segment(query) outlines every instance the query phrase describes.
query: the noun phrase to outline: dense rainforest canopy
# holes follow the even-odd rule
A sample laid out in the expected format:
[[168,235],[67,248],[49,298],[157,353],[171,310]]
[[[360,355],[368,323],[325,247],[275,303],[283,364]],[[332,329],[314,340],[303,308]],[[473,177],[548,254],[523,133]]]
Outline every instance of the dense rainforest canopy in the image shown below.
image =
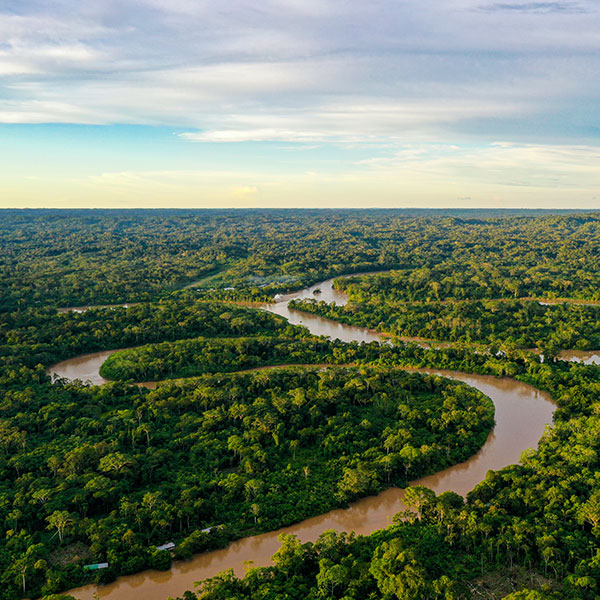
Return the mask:
[[354,325],[359,325],[395,335],[400,338],[412,338],[432,341],[477,343],[492,346],[510,345],[523,349],[541,348],[546,353],[554,354],[560,349],[600,349],[600,305],[556,304],[542,304],[538,301],[510,300],[477,300],[473,301],[388,303],[372,288],[369,297],[361,302],[350,301],[347,305],[341,306],[311,299],[299,301],[291,300],[290,307]]
[[[600,555],[598,544],[600,516],[600,440],[597,434],[599,425],[600,366],[563,363],[542,364],[536,356],[518,352],[509,359],[456,348],[430,350],[411,345],[398,350],[394,360],[415,365],[424,364],[483,373],[507,374],[552,392],[559,404],[555,427],[541,439],[539,449],[524,456],[521,464],[492,472],[464,500],[450,491],[437,496],[425,488],[413,488],[407,502],[409,509],[394,526],[366,536],[326,534],[316,543],[301,544],[293,537],[285,539],[272,567],[252,569],[242,581],[227,573],[204,583],[199,597],[207,600],[265,598],[319,598],[420,600],[425,599],[501,598],[515,586],[537,589],[505,598],[555,599],[594,599],[598,594]],[[188,594],[185,600],[192,600],[196,595]]]
[[[27,311],[23,327],[7,331],[7,339],[20,340],[20,344],[6,345],[2,404],[0,408],[2,519],[8,529],[1,556],[5,598],[17,597],[20,592],[53,592],[89,579],[82,563],[107,560],[113,567],[100,574],[105,579],[150,567],[169,567],[170,554],[154,550],[167,539],[177,539],[177,557],[219,546],[242,535],[273,529],[325,511],[392,484],[405,485],[408,480],[465,459],[483,444],[493,422],[493,406],[478,392],[447,380],[399,371],[387,365],[372,368],[342,367],[319,370],[299,368],[226,375],[222,372],[263,362],[371,362],[388,354],[392,349],[342,344],[311,337],[270,314],[234,306],[176,301],[151,306],[49,314],[45,328],[25,326],[32,310]],[[88,349],[92,343],[110,344],[135,333],[141,340],[162,333],[167,337],[197,335],[199,325],[204,334],[261,332],[261,336],[240,338],[205,337],[159,344],[174,351],[159,357],[153,377],[181,368],[180,356],[191,358],[197,369],[221,373],[160,386],[156,391],[120,384],[98,387],[66,382],[49,383],[42,367],[26,368],[33,359],[51,360]],[[138,367],[153,356],[153,344],[114,355],[134,353]],[[110,321],[120,314],[103,338],[97,316],[105,314]],[[130,332],[132,320],[138,321],[138,331]],[[180,319],[173,330],[173,310]],[[218,526],[210,536],[201,530]],[[277,337],[283,331],[294,337]],[[54,344],[46,338],[54,332]],[[56,335],[67,330],[74,335]]]
[[[271,567],[251,570],[242,581],[227,573],[186,594],[187,599],[297,598],[390,599],[508,598],[593,600],[600,595],[600,441],[600,367],[556,360],[559,349],[598,348],[600,337],[600,277],[600,215],[590,214],[362,211],[4,211],[0,229],[0,513],[0,597],[4,600],[61,592],[85,581],[171,565],[171,554],[154,548],[168,539],[176,540],[176,558],[226,544],[231,539],[287,524],[464,459],[482,445],[493,422],[492,406],[479,392],[444,379],[403,373],[399,366],[428,366],[514,377],[550,392],[558,403],[554,426],[520,463],[492,473],[464,499],[419,488],[407,492],[408,511],[390,527],[369,536],[326,533],[313,545],[286,538]],[[340,273],[392,271],[336,281],[351,297],[346,308],[311,301],[297,306],[347,323],[370,326],[399,337],[417,337],[449,342],[449,348],[429,349],[414,344],[356,345],[318,339],[277,317],[227,300],[260,300]],[[84,353],[130,347],[112,356],[102,371],[118,381],[99,387],[64,381],[52,383],[45,369],[54,362]],[[127,381],[191,376],[146,391]],[[57,307],[126,303],[136,305],[58,313]],[[83,564],[107,560],[112,568],[93,574]],[[539,304],[539,299],[588,301],[592,304]],[[307,365],[240,373],[231,372],[291,363]],[[538,347],[546,360],[527,350]]]
[[[264,285],[270,290],[293,289],[337,274],[394,268],[434,270],[434,280],[440,281],[444,273],[451,273],[472,271],[488,282],[490,294],[500,290],[512,297],[532,295],[580,297],[600,300],[597,284],[600,268],[597,258],[600,253],[599,214],[558,214],[521,211],[449,211],[359,211],[355,210],[297,211],[273,210],[233,211],[98,210],[60,211],[26,211],[2,210],[0,222],[0,311],[25,306],[70,306],[129,302],[152,299],[200,279],[205,288],[236,287],[233,291],[219,291],[218,295],[240,295],[239,287],[246,287],[245,297],[257,296]],[[469,288],[469,297],[490,297],[484,293]]]
[[116,380],[132,380],[142,382],[195,376],[207,373],[230,372],[288,363],[301,364],[331,363],[335,361],[332,345],[324,340],[300,340],[292,338],[266,337],[240,337],[233,339],[222,339],[198,338],[173,342],[166,342],[122,350],[108,357],[100,369],[100,374],[107,379]]

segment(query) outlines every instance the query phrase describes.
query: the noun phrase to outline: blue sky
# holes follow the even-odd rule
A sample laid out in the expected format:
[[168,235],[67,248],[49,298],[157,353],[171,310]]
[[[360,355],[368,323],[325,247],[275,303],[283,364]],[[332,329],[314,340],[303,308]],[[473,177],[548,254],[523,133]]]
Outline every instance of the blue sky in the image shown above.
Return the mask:
[[0,206],[130,207],[145,206],[217,207],[228,206],[491,206],[600,208],[600,9],[597,2],[511,2],[414,0],[359,3],[342,0],[280,0],[212,2],[186,0],[54,1],[5,0],[0,8]]

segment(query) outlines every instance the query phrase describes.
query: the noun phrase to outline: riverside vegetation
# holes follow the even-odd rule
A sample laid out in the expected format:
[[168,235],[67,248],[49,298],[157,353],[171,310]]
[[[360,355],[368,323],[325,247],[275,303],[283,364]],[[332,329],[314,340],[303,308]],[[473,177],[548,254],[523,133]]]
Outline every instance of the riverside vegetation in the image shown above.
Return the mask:
[[[226,573],[185,594],[185,599],[336,598],[460,599],[481,597],[487,583],[513,578],[517,591],[505,598],[565,598],[592,600],[600,594],[600,441],[600,367],[554,360],[557,348],[593,346],[600,331],[596,307],[538,305],[525,297],[598,299],[599,216],[595,215],[416,214],[397,212],[217,212],[14,212],[3,223],[0,403],[0,516],[6,533],[0,545],[1,598],[55,593],[95,576],[81,569],[85,562],[110,558],[112,567],[97,578],[170,564],[170,556],[153,548],[167,538],[176,538],[178,556],[220,545],[238,536],[271,529],[460,460],[480,446],[492,422],[489,402],[477,392],[442,379],[398,372],[397,366],[428,366],[514,377],[551,392],[558,403],[554,426],[520,463],[490,474],[466,498],[415,488],[407,493],[408,512],[391,527],[367,536],[326,533],[313,545],[286,537],[272,567],[252,569],[243,580]],[[352,323],[372,325],[396,335],[415,335],[459,343],[435,350],[409,344],[392,347],[319,341],[271,315],[221,302],[197,302],[197,298],[256,298],[328,275],[396,267],[396,273],[338,282],[351,294],[347,310],[308,302],[301,307]],[[307,366],[238,374],[215,373],[146,390],[119,381],[98,388],[61,381],[52,386],[44,368],[53,362],[88,351],[157,344],[114,355],[114,377],[131,380],[139,374],[171,377],[291,362],[337,363],[323,372]],[[60,314],[53,309],[60,304],[107,303],[152,300],[135,307]],[[205,288],[169,294],[165,290],[205,274]],[[60,237],[52,249],[42,233],[47,226]],[[546,361],[524,350],[534,344],[546,352]],[[224,525],[206,537],[201,528]],[[496,598],[510,592],[497,582]],[[166,339],[174,352],[163,352]]]
[[374,294],[369,300],[361,302],[350,301],[347,305],[343,306],[312,300],[291,301],[289,307],[353,325],[368,327],[400,337],[412,337],[435,341],[477,343],[492,347],[511,346],[522,349],[542,348],[545,354],[554,354],[561,349],[600,349],[600,306],[590,306],[571,304],[542,305],[537,301],[511,300],[485,300],[450,302],[387,303],[380,295]]
[[[334,367],[321,372],[310,367],[225,375],[223,371],[249,364],[244,351],[253,348],[252,364],[284,360],[355,362],[377,357],[381,349],[375,344],[369,348],[308,338],[302,328],[285,327],[301,336],[297,339],[261,336],[234,340],[219,338],[174,342],[171,367],[161,357],[158,374],[190,374],[180,363],[179,352],[206,350],[206,368],[220,373],[163,385],[154,391],[116,383],[102,388],[60,381],[50,386],[40,368],[7,372],[0,424],[3,454],[1,459],[3,518],[8,528],[1,555],[4,596],[11,599],[21,593],[56,592],[88,577],[81,562],[106,559],[112,566],[100,574],[103,580],[149,567],[170,567],[170,554],[153,548],[168,539],[177,539],[177,557],[186,557],[248,534],[277,528],[326,511],[364,495],[466,459],[482,445],[493,423],[493,406],[482,394],[464,385],[438,378],[405,373],[383,365],[376,367]],[[280,330],[282,321],[271,315],[241,308],[234,320],[222,305],[199,311],[215,331],[225,331],[247,312],[246,328]],[[84,313],[55,314],[56,325],[79,323],[79,341],[85,349],[96,320]],[[144,336],[154,330],[150,318],[138,334]],[[153,356],[133,349],[138,359]],[[217,526],[210,535],[201,530]],[[159,320],[161,308],[152,313]]]
[[[596,598],[599,579],[600,552],[598,546],[600,507],[598,419],[598,400],[600,389],[600,366],[541,362],[537,356],[518,353],[505,358],[457,349],[430,350],[410,345],[403,350],[401,360],[417,365],[426,364],[475,372],[510,375],[551,391],[559,403],[555,427],[541,439],[539,449],[524,456],[521,463],[490,474],[464,499],[450,492],[437,496],[425,488],[413,488],[407,498],[409,509],[393,526],[368,536],[326,534],[315,544],[301,544],[292,537],[285,538],[272,566],[251,570],[242,581],[229,572],[204,583],[199,597],[212,600],[228,598],[397,598],[402,600],[495,597],[503,597],[500,581],[513,579],[525,588],[532,586],[536,589],[504,597],[532,599]],[[486,576],[497,589],[485,585]],[[196,598],[193,593],[185,595],[186,600]]]

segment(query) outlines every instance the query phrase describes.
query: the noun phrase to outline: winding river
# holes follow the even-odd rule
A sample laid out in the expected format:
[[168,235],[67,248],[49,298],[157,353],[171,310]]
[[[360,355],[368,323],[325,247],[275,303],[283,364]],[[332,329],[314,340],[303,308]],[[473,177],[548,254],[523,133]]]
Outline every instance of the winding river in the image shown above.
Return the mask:
[[[254,566],[267,565],[279,546],[278,535],[294,534],[302,541],[315,541],[322,532],[329,529],[367,534],[390,524],[394,514],[404,509],[402,501],[404,491],[393,487],[377,495],[359,500],[346,509],[335,510],[280,530],[239,540],[224,549],[197,555],[188,561],[175,563],[169,571],[163,572],[149,570],[130,576],[122,577],[107,586],[88,585],[68,592],[80,600],[92,600],[96,597],[108,600],[128,600],[136,596],[149,600],[164,600],[170,596],[181,596],[185,590],[193,589],[195,583],[230,568],[240,576],[249,562]],[[547,425],[551,423],[555,405],[548,394],[515,380],[422,368],[421,372],[444,375],[464,382],[480,390],[491,398],[495,405],[496,425],[481,450],[467,461],[411,483],[428,486],[437,493],[452,490],[464,495],[486,476],[488,470],[495,470],[519,461],[521,453],[530,448],[535,448]],[[291,298],[316,298],[329,302],[346,303],[346,295],[333,289],[331,279],[304,290],[278,298],[277,303],[260,305],[264,309],[285,317],[292,323],[303,325],[316,335],[325,335],[345,341],[385,341],[382,336],[368,329],[341,324],[316,316],[288,309],[287,304]],[[102,384],[106,381],[97,373],[100,366],[113,351],[90,354],[61,362],[48,371],[56,376]],[[600,353],[579,353],[568,358],[587,362],[600,362]]]

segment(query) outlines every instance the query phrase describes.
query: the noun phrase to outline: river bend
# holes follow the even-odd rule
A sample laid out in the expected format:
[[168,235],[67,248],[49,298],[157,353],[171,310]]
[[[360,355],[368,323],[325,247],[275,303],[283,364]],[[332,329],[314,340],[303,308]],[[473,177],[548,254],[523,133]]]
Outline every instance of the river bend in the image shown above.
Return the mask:
[[[394,514],[405,509],[402,500],[405,491],[392,487],[377,495],[361,499],[346,509],[338,509],[280,530],[238,540],[224,549],[197,555],[190,560],[177,562],[166,572],[148,570],[131,576],[122,577],[107,586],[88,585],[68,592],[80,600],[92,600],[96,597],[106,600],[129,600],[135,596],[149,600],[164,600],[168,597],[182,595],[185,590],[193,589],[194,583],[230,568],[238,575],[243,575],[245,564],[252,560],[253,566],[270,565],[270,558],[279,548],[278,535],[294,534],[303,542],[316,540],[321,533],[329,529],[367,534],[390,524]],[[487,470],[496,470],[519,461],[521,453],[530,448],[535,448],[547,425],[551,423],[555,405],[548,394],[528,385],[511,379],[421,368],[421,372],[443,375],[462,381],[478,389],[494,401],[496,425],[481,450],[465,462],[413,482],[412,485],[424,485],[439,493],[450,490],[464,495],[486,476]],[[341,324],[316,316],[288,309],[287,304],[291,298],[315,298],[329,302],[346,303],[346,295],[333,289],[332,280],[327,280],[300,292],[283,296],[275,304],[263,304],[261,308],[285,317],[292,323],[303,325],[316,335],[325,335],[345,341],[384,341],[382,336],[368,329]],[[49,372],[56,376],[102,384],[106,381],[98,373],[99,367],[113,351],[96,353],[64,361],[51,368]],[[570,358],[585,361],[590,360],[590,353]]]

